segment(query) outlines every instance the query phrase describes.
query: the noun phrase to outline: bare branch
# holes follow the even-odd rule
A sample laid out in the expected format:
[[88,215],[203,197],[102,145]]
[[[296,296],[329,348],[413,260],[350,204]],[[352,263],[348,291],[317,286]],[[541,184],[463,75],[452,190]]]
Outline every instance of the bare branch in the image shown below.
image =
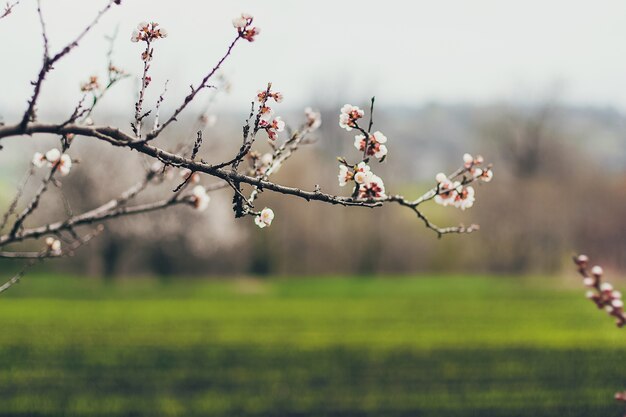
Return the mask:
[[223,63],[230,55],[235,45],[241,38],[241,36],[237,36],[230,44],[226,52],[213,68],[201,81],[196,87],[191,86],[191,91],[185,98],[183,102],[174,112],[171,117],[167,120],[157,129],[149,133],[146,137],[146,141],[149,141],[155,138],[171,123],[176,120],[178,116],[193,100],[202,89],[210,87],[207,83],[220,68]]
[[35,120],[35,106],[41,91],[41,88],[48,72],[53,69],[53,65],[75,48],[83,38],[98,22],[103,15],[111,8],[113,4],[118,4],[116,0],[109,0],[106,6],[97,14],[95,18],[77,37],[54,56],[50,57],[48,46],[48,39],[45,29],[45,25],[39,2],[38,3],[38,11],[42,27],[42,32],[44,40],[44,55],[43,62],[36,81],[32,83],[34,87],[33,93],[28,103],[28,107],[24,115],[20,124],[24,127],[31,120]]
[[12,3],[8,2],[6,4],[3,11],[1,12],[0,13],[0,19],[2,19],[6,17],[13,12],[13,8],[19,4],[20,2],[20,0],[16,0],[16,1]]

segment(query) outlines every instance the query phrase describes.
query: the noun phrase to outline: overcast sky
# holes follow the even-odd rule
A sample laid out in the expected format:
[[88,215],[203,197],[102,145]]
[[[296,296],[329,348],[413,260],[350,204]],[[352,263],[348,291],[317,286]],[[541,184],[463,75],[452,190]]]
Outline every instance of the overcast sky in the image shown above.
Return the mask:
[[[224,70],[234,83],[233,93],[223,101],[225,107],[246,109],[252,95],[269,80],[286,95],[286,105],[318,104],[325,100],[361,103],[374,94],[381,104],[418,104],[430,101],[449,102],[485,102],[504,99],[532,100],[544,95],[547,90],[558,84],[565,102],[626,108],[626,0],[535,0],[513,1],[504,0],[334,1],[223,0],[219,1],[124,0],[122,6],[116,7],[67,59],[60,63],[45,86],[40,108],[70,109],[79,96],[78,83],[93,73],[104,75],[106,45],[103,36],[120,26],[115,55],[117,64],[135,74],[141,70],[140,46],[129,41],[133,27],[141,20],[156,20],[168,29],[171,36],[155,44],[152,94],[158,94],[165,79],[171,79],[167,102],[172,103],[184,96],[190,83],[196,83],[221,55],[234,35],[230,20],[242,10],[256,15],[255,23],[263,30],[257,42],[239,44]],[[22,0],[13,14],[0,22],[0,55],[3,61],[0,82],[0,109],[5,119],[20,112],[30,92],[29,81],[35,77],[41,57],[41,41],[34,0]],[[106,0],[42,0],[53,51],[72,38],[97,11]],[[109,108],[131,106],[135,83],[127,80],[119,91],[102,105]]]

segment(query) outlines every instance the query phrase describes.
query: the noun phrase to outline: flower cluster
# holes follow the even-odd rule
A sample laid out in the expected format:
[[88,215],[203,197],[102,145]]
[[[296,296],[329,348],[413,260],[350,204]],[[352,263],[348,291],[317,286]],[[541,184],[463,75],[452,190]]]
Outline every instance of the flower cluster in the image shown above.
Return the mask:
[[382,179],[373,173],[369,165],[367,165],[370,156],[375,156],[381,163],[387,154],[387,150],[386,146],[387,138],[379,130],[372,134],[366,132],[359,127],[356,122],[364,116],[364,111],[358,107],[347,104],[340,109],[339,126],[349,131],[356,127],[363,133],[355,136],[354,147],[362,153],[362,161],[356,165],[348,164],[344,158],[338,158],[341,163],[339,169],[338,180],[341,187],[353,181],[355,185],[354,188],[353,197],[369,200],[373,199],[386,198],[385,187]]
[[339,167],[339,172],[338,176],[339,184],[341,187],[345,186],[349,182],[353,180],[358,184],[363,184],[365,181],[367,176],[371,174],[370,167],[364,162],[362,162],[349,169],[349,166],[345,164],[341,164]]
[[[475,199],[475,191],[473,187],[466,185],[470,182],[477,180],[484,182],[490,182],[494,176],[490,166],[482,168],[478,167],[484,163],[482,156],[473,157],[470,153],[463,154],[463,170],[450,177],[443,173],[437,174],[435,178],[437,183],[436,193],[434,199],[435,203],[445,206],[453,206],[464,210],[473,206]],[[454,177],[468,172],[471,176],[471,178],[463,177],[462,181],[454,180]]]
[[361,134],[355,136],[355,140],[354,145],[356,149],[364,153],[368,156],[373,156],[378,159],[383,159],[387,154],[387,146],[383,144],[387,142],[387,137],[380,132],[381,131],[377,131],[372,134],[368,134],[369,138]]
[[278,92],[274,92],[266,90],[259,90],[257,94],[257,98],[260,103],[266,103],[270,98],[274,100],[277,104],[282,102],[284,97],[282,93]]
[[321,125],[321,114],[308,106],[304,111],[306,119],[306,126],[310,132],[317,130]]
[[343,187],[353,180],[356,185],[359,197],[365,199],[382,198],[386,197],[384,184],[381,178],[377,176],[372,172],[370,167],[365,162],[361,162],[353,167],[346,164],[341,164],[339,168],[338,181],[339,179],[339,185]]
[[234,18],[232,21],[233,26],[238,30],[239,36],[249,41],[250,42],[254,42],[255,38],[260,32],[260,28],[256,27],[250,27],[253,21],[253,16],[247,13],[242,13],[241,16]]
[[434,198],[434,201],[438,204],[445,206],[451,205],[464,210],[473,206],[475,199],[475,189],[471,186],[465,186],[459,181],[452,181],[443,173],[436,174],[437,188],[437,193]]
[[358,107],[349,104],[345,104],[341,109],[341,112],[339,118],[339,126],[349,131],[356,126],[356,121],[364,116],[364,111]]
[[273,99],[276,103],[280,103],[283,99],[282,93],[270,91],[269,86],[267,90],[259,91],[257,94],[257,98],[261,105],[259,109],[259,128],[266,130],[266,131],[270,140],[276,140],[278,132],[282,132],[285,128],[285,124],[280,117],[272,118],[275,112],[267,104],[268,99]]
[[613,286],[607,282],[602,282],[602,277],[604,273],[603,268],[599,266],[594,266],[588,272],[589,262],[589,258],[585,255],[581,255],[574,257],[574,261],[578,268],[578,271],[583,278],[583,284],[590,289],[586,292],[586,297],[595,303],[599,309],[603,309],[610,315],[616,318],[616,325],[622,328],[626,323],[626,316],[624,310],[624,304],[621,292],[614,290]]
[[81,88],[80,86],[82,92],[92,92],[100,89],[100,87],[97,76],[91,76],[89,80],[89,81],[86,82],[81,84]]
[[267,133],[270,140],[275,140],[277,137],[277,133],[283,131],[285,127],[285,122],[279,116],[269,122],[262,120],[260,122],[260,126],[265,129]]
[[484,182],[490,182],[493,177],[493,172],[489,166],[484,168],[478,167],[483,164],[484,160],[482,156],[478,155],[475,157],[468,153],[463,155],[464,166],[468,171],[475,179],[479,179]]
[[274,213],[272,209],[265,207],[255,218],[255,224],[260,228],[264,228],[270,226],[274,218]]
[[63,176],[69,175],[72,165],[72,160],[70,156],[66,154],[62,154],[58,149],[54,148],[44,154],[37,152],[33,155],[32,163],[35,167],[40,168],[44,166],[48,167],[53,168],[59,172]]
[[52,237],[47,237],[45,240],[46,250],[54,254],[60,254],[61,250],[61,243],[59,240]]
[[204,187],[200,185],[198,185],[193,188],[191,198],[192,203],[194,208],[199,211],[203,211],[207,208],[210,201],[210,197]]
[[133,32],[131,36],[131,41],[134,42],[144,41],[148,43],[161,38],[166,38],[168,34],[167,30],[159,26],[159,24],[155,22],[151,22],[149,23],[144,21],[138,24],[136,29]]

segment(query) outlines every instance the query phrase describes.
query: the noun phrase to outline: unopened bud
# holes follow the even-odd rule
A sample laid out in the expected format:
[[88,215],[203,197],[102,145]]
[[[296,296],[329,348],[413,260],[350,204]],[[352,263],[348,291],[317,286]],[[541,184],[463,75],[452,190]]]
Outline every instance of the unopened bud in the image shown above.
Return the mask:
[[589,261],[589,259],[587,255],[581,254],[575,258],[574,262],[580,266],[586,266]]
[[596,276],[598,277],[603,275],[603,268],[597,265],[591,269],[591,273]]

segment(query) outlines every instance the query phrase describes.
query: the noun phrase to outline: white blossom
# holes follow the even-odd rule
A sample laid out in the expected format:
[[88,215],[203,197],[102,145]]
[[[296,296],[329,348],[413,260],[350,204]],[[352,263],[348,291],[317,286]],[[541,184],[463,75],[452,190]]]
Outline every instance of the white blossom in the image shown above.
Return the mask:
[[613,287],[610,283],[606,283],[606,282],[601,284],[600,289],[603,292],[609,292],[613,291]]
[[70,156],[66,154],[63,154],[60,159],[60,161],[57,166],[57,169],[62,176],[67,176],[70,172],[72,165],[72,161]]
[[591,269],[591,273],[594,275],[599,276],[603,275],[603,268],[600,266],[596,265]]
[[162,38],[166,38],[168,35],[168,31],[155,22],[150,23],[143,21],[136,26],[131,35],[131,42],[135,43],[140,41],[144,41],[148,42],[156,40]]
[[35,167],[40,168],[44,166],[46,164],[47,160],[44,154],[43,154],[39,152],[35,152],[33,156],[32,163]]
[[369,175],[367,175],[364,183],[359,185],[359,197],[364,199],[379,198],[384,198],[386,197],[384,184],[381,178],[377,176],[370,172]]
[[271,124],[272,128],[276,130],[277,132],[281,132],[284,130],[285,126],[285,122],[283,121],[282,120],[280,116],[274,119]]
[[192,198],[193,204],[195,209],[199,211],[203,211],[207,208],[210,201],[210,197],[203,186],[198,185],[193,188],[192,193]]
[[269,121],[272,117],[274,113],[274,111],[268,106],[263,106],[259,109],[260,115],[260,120],[265,122],[269,122]]
[[464,210],[473,206],[475,199],[475,191],[473,187],[467,186],[458,191],[455,197],[454,206],[463,210]]
[[339,120],[339,126],[349,131],[356,126],[356,121],[364,116],[364,111],[359,108],[359,107],[348,104],[345,104],[341,109]]
[[343,187],[344,186],[353,178],[353,173],[346,165],[342,164],[339,167],[339,172],[338,176],[339,186]]
[[317,130],[321,125],[321,115],[319,112],[315,111],[310,107],[306,107],[304,111],[306,119],[306,123],[308,128],[310,132]]
[[274,218],[274,213],[272,209],[265,207],[260,213],[259,215],[255,217],[255,224],[260,228],[264,228],[270,226]]
[[387,137],[379,131],[377,131],[369,135],[369,140],[366,140],[366,136],[361,134],[355,136],[355,140],[354,145],[356,149],[362,152],[365,152],[366,143],[367,141],[367,149],[366,156],[373,156],[378,159],[384,158],[387,154],[387,147],[383,144],[387,142]]
[[481,181],[485,182],[489,182],[492,180],[493,176],[493,172],[491,169],[487,169],[485,170],[481,170],[481,173],[479,177]]
[[56,253],[60,252],[61,248],[61,243],[59,240],[52,237],[48,237],[45,239],[45,243],[49,251]]
[[447,177],[443,179],[442,175],[444,176],[446,175],[441,173],[437,175],[438,182],[439,182],[437,194],[434,198],[435,203],[445,206],[451,205],[455,203],[455,200],[458,194],[457,189],[460,185],[459,181],[451,182]]
[[51,166],[59,160],[61,156],[61,153],[58,149],[54,148],[45,153],[45,157],[49,164],[49,166]]
[[272,153],[264,153],[266,154],[262,155],[261,160],[262,165],[267,166],[271,165],[274,159]]
[[365,162],[361,162],[351,169],[344,164],[340,164],[338,178],[340,186],[344,186],[350,181],[354,180],[358,184],[363,184],[367,182],[372,174],[371,169]]
[[247,13],[241,13],[241,15],[232,19],[232,23],[235,28],[242,30],[252,23],[253,17],[251,14]]

